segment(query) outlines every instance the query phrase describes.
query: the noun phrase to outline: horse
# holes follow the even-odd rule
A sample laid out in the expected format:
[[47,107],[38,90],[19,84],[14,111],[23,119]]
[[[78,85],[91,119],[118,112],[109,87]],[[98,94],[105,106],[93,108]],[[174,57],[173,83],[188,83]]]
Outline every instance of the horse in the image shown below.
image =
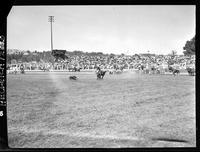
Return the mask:
[[177,75],[180,74],[180,70],[176,69],[174,69],[172,73],[173,73],[174,77],[177,73]]
[[108,71],[100,71],[98,72],[97,73],[97,79],[103,79],[105,75],[105,73]]
[[105,73],[108,71],[104,71],[99,68],[97,68],[97,70],[96,75],[97,73],[97,79],[103,79],[105,75]]
[[187,71],[190,76],[194,76],[195,74],[195,69],[193,68],[187,67],[189,68],[186,68]]
[[174,68],[170,66],[169,68],[169,72],[173,72],[172,73],[175,77],[176,73],[177,75],[180,74],[180,70]]
[[76,80],[79,79],[75,76],[69,76],[69,79],[72,80]]

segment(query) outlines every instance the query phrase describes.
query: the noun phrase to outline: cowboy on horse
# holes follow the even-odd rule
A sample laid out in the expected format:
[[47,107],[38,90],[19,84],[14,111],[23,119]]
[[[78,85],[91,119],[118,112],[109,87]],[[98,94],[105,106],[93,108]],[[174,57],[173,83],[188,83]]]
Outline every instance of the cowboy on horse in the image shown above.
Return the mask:
[[103,79],[104,75],[105,75],[106,71],[101,70],[100,67],[97,67],[97,72],[96,70],[97,78],[98,79]]

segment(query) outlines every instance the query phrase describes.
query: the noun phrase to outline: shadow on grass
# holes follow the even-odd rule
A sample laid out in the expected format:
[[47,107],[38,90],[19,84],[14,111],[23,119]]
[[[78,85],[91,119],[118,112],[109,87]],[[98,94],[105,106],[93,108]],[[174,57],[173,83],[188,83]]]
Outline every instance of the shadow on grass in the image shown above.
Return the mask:
[[152,138],[152,140],[161,141],[174,142],[179,142],[188,143],[188,141],[180,139],[164,138]]

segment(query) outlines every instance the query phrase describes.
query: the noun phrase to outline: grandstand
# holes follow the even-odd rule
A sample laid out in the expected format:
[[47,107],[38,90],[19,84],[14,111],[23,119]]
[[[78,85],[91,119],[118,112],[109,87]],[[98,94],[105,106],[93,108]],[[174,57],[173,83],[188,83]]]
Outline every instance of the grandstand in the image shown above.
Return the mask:
[[[103,69],[117,69],[122,68],[128,70],[132,70],[139,69],[140,66],[144,66],[147,70],[148,69],[152,67],[157,67],[160,71],[163,70],[167,72],[168,66],[170,62],[170,66],[172,66],[183,71],[188,67],[196,68],[195,67],[195,55],[191,56],[186,56],[178,55],[173,58],[173,61],[170,55],[166,55],[144,54],[127,55],[121,54],[122,55],[109,54],[105,54],[98,52],[86,53],[79,51],[75,51],[73,52],[67,52],[68,59],[64,60],[55,62],[53,62],[47,59],[45,60],[41,56],[37,56],[37,62],[34,57],[33,60],[29,62],[23,62],[23,59],[25,55],[21,54],[20,58],[13,63],[7,63],[8,68],[7,69],[12,71],[14,66],[15,67],[19,70],[21,65],[23,65],[25,71],[44,71],[42,70],[47,69],[50,71],[67,71],[72,68],[77,67],[75,68],[80,68],[83,70],[81,71],[88,70],[93,70],[98,66],[99,66]],[[16,54],[20,54],[19,50]],[[33,53],[37,54],[36,52]],[[11,59],[14,60],[15,58]]]

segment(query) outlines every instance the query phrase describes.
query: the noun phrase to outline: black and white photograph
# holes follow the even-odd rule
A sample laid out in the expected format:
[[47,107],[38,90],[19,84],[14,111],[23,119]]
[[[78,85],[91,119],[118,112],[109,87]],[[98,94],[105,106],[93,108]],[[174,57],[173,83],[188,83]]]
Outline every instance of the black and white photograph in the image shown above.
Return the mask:
[[[8,147],[13,148],[135,148],[180,147],[196,147],[196,90],[195,86],[196,72],[195,40],[196,32],[196,5],[50,5],[32,6],[13,6],[7,17],[6,62],[7,119],[8,139]],[[1,81],[1,93],[6,91]],[[1,48],[5,39],[1,36]]]

